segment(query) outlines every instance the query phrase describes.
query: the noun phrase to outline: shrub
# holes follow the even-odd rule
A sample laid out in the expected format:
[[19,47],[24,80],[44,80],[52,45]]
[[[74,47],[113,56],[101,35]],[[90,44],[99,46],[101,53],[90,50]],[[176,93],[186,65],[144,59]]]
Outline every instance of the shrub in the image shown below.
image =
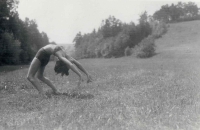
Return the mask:
[[132,55],[133,51],[131,47],[130,49],[129,45],[128,47],[126,47],[124,52],[125,56],[129,56]]
[[96,58],[100,58],[102,55],[101,56],[101,52],[100,48],[97,47],[95,50],[95,56]]
[[135,53],[136,57],[141,58],[147,58],[153,56],[155,53],[155,42],[154,44],[155,40],[155,37],[151,35],[152,36],[149,36],[141,41],[134,49],[134,55]]
[[161,21],[162,22],[156,23],[157,22],[152,23],[155,25],[152,26],[152,30],[153,30],[152,34],[155,38],[159,38],[167,32],[167,24],[166,23]]
[[111,38],[106,38],[106,39],[102,41],[102,45],[103,43],[101,50],[101,54],[104,58],[108,58],[112,57],[113,49],[113,47],[114,37],[109,37]]

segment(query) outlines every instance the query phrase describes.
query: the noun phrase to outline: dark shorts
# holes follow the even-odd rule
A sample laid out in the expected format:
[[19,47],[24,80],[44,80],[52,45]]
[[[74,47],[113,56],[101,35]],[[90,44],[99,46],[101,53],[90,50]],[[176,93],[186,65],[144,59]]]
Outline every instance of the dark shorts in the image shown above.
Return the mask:
[[50,59],[50,57],[51,55],[46,52],[42,47],[37,53],[35,57],[39,60],[40,60],[41,64],[41,66],[46,66],[48,63]]

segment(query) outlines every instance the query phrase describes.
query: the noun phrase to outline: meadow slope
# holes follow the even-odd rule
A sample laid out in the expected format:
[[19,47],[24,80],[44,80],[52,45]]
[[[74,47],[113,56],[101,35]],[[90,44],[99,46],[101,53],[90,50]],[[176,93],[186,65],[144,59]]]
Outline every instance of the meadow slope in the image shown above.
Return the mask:
[[194,21],[192,22],[187,22],[171,24],[166,34],[161,38],[156,40],[157,55],[151,58],[145,59],[139,59],[132,57],[126,57],[114,59],[85,59],[80,61],[85,67],[94,77],[94,82],[89,84],[83,83],[81,89],[75,90],[76,75],[71,71],[69,77],[60,77],[53,72],[54,63],[52,62],[48,65],[45,71],[45,75],[49,77],[60,91],[66,93],[59,96],[51,95],[51,91],[46,85],[42,84],[50,98],[44,99],[38,96],[37,92],[26,79],[27,68],[6,73],[0,74],[0,130],[9,129],[13,129],[26,130],[30,129],[45,130],[92,130],[96,129],[103,130],[113,129],[118,130],[122,130],[126,129],[131,130],[196,130],[200,129],[200,59],[199,61],[200,53],[198,50],[200,49],[200,21]]

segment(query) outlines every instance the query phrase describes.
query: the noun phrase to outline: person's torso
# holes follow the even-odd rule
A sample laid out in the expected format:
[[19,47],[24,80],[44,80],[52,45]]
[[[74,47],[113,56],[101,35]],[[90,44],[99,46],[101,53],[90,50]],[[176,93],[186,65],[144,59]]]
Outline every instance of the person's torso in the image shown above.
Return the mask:
[[65,54],[61,47],[57,45],[47,45],[42,48],[47,52],[45,53],[48,53],[50,55],[55,55],[56,52],[60,52],[64,57],[65,55]]

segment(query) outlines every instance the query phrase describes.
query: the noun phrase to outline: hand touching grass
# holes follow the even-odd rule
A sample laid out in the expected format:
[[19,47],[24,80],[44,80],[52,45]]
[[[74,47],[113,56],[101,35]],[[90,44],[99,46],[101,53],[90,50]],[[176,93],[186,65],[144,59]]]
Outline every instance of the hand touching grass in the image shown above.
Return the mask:
[[92,77],[90,76],[92,75],[88,75],[87,78],[87,83],[89,83],[93,81]]

